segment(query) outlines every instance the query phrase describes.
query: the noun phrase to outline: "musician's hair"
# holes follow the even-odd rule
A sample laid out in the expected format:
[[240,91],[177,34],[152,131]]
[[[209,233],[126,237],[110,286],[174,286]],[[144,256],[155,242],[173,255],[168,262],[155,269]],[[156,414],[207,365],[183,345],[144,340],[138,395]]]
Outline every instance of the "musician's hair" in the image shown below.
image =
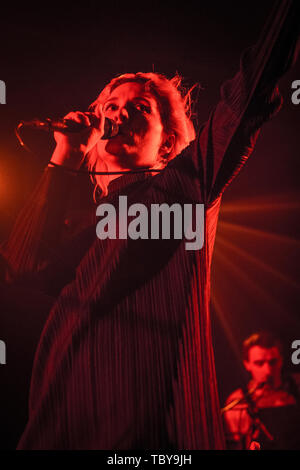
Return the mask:
[[[182,151],[195,137],[195,130],[191,118],[191,92],[197,84],[188,90],[185,90],[182,86],[182,77],[177,74],[171,79],[166,78],[164,75],[155,73],[139,73],[128,73],[115,77],[102,91],[94,102],[90,105],[90,109],[99,117],[99,104],[104,104],[114,89],[125,83],[134,82],[144,85],[146,92],[151,93],[156,100],[160,114],[164,130],[167,135],[174,134],[175,140],[172,150],[155,165],[155,169],[164,168],[166,164]],[[96,145],[88,155],[88,167],[90,171],[107,171],[105,164],[99,157]],[[95,175],[92,179],[96,186],[101,189],[103,197],[108,194],[106,179],[104,176]]]
[[280,340],[277,336],[270,332],[266,331],[261,331],[253,334],[244,340],[242,349],[243,355],[243,360],[248,362],[249,356],[249,351],[252,347],[256,346],[260,346],[262,348],[269,349],[275,347],[277,347],[281,355],[283,354],[283,348],[282,344]]

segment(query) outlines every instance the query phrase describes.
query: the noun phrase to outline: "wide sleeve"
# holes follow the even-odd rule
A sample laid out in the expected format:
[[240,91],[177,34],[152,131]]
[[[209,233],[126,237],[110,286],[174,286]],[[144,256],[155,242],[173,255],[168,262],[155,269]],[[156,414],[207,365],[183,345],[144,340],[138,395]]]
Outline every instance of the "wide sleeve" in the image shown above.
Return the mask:
[[226,81],[221,88],[221,100],[210,115],[208,120],[199,131],[197,138],[197,155],[204,201],[209,205],[217,199],[238,172],[251,153],[259,133],[261,125],[276,113],[281,108],[282,100],[276,85],[279,79],[296,60],[297,50],[297,42],[300,30],[299,0],[288,0],[277,3],[265,27],[257,44],[245,51],[242,56],[238,73],[230,80]]
[[44,268],[56,255],[58,248],[62,243],[64,227],[68,198],[75,183],[76,176],[60,169],[47,167],[44,171],[38,184],[33,193],[19,214],[10,235],[8,239],[1,247],[1,253],[5,260],[8,268],[7,280],[13,280],[20,277],[25,274],[37,272]]

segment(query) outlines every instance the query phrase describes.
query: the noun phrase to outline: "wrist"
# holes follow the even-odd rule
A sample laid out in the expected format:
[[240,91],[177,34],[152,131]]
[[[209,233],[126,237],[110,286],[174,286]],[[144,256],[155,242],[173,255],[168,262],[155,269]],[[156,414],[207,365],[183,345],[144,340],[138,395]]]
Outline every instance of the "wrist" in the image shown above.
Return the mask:
[[49,163],[53,162],[51,163],[73,169],[78,169],[80,166],[84,157],[84,152],[79,149],[71,148],[73,147],[64,146],[63,148],[59,146],[54,151],[52,155],[51,159]]

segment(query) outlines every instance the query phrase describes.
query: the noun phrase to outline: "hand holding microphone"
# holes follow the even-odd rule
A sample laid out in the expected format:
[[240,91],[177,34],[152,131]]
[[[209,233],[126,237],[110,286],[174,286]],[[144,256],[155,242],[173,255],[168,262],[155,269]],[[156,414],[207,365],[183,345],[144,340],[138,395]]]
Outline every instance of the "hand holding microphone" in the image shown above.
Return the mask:
[[87,112],[71,112],[66,115],[62,121],[51,121],[50,126],[50,130],[54,130],[54,135],[57,145],[52,156],[51,161],[57,164],[66,166],[74,169],[78,169],[87,154],[98,142],[101,139],[109,138],[118,133],[118,125],[105,117],[101,107],[99,107],[99,117],[93,113]]
[[29,121],[21,121],[15,130],[16,135],[21,145],[26,148],[30,153],[30,149],[23,142],[19,134],[19,129],[24,126],[46,131],[54,131],[54,135],[57,145],[50,161],[59,165],[63,165],[74,169],[78,169],[87,153],[95,146],[100,139],[107,140],[117,135],[119,131],[119,127],[117,123],[111,119],[105,117],[101,104],[98,108],[99,116],[90,112],[70,112],[62,119],[55,120],[47,119],[42,120],[36,119]]
[[101,104],[98,109],[99,116],[91,112],[70,112],[62,119],[51,120],[47,118],[43,120],[37,119],[29,121],[21,121],[16,130],[17,137],[22,146],[26,147],[19,135],[18,129],[23,126],[29,127],[50,132],[54,132],[54,137],[57,143],[57,145],[51,158],[51,162],[74,169],[78,169],[87,153],[95,146],[100,139],[105,140],[109,139],[115,136],[119,133],[119,125],[113,120],[104,116]]

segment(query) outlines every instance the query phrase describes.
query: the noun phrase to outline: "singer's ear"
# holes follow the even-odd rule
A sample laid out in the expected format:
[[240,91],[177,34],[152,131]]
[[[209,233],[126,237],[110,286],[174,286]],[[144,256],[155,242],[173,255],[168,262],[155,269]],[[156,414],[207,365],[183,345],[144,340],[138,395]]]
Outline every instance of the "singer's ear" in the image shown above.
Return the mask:
[[170,134],[164,136],[163,142],[160,148],[160,155],[163,156],[170,154],[174,147],[175,143],[175,136],[174,134]]

